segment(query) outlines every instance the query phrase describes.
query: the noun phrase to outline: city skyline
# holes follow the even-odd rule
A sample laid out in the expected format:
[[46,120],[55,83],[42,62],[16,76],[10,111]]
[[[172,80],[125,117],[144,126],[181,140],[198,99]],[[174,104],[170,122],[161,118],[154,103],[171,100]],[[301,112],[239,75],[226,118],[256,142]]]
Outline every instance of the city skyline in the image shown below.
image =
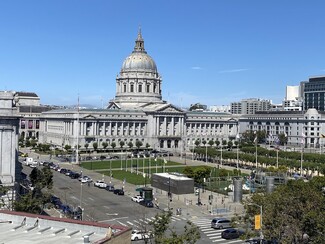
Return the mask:
[[171,4],[161,1],[120,2],[104,1],[68,1],[11,1],[1,2],[0,29],[2,36],[0,40],[0,90],[9,90],[35,92],[40,98],[42,104],[63,105],[75,105],[79,94],[81,104],[91,104],[98,107],[105,106],[115,95],[115,79],[121,68],[124,59],[132,52],[139,27],[141,25],[146,51],[155,61],[159,72],[162,76],[162,91],[163,99],[182,107],[187,107],[197,102],[209,105],[228,105],[232,102],[248,98],[269,99],[278,104],[285,98],[285,86],[296,85],[312,76],[319,76],[325,74],[325,65],[322,59],[324,34],[322,28],[325,21],[321,16],[325,3],[315,0],[312,4],[302,1],[273,1],[269,3],[257,1],[207,1],[202,4],[192,1],[180,1]]

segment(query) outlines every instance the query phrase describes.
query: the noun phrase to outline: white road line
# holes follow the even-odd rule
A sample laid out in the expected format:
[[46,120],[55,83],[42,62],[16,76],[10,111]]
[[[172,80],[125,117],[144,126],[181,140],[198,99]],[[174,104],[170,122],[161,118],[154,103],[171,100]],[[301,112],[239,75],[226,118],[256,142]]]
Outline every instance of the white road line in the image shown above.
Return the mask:
[[136,220],[133,221],[136,222],[138,224],[139,224],[141,223]]
[[104,208],[109,209],[111,208],[107,206],[103,206]]
[[117,221],[119,224],[127,227],[127,225],[119,221]]
[[206,234],[207,237],[212,236],[216,236],[216,235],[220,237],[221,237],[221,234],[219,233],[209,233],[211,234]]
[[87,198],[90,199],[88,200],[95,201],[93,198],[89,197]]
[[127,221],[128,224],[133,226],[134,224],[131,222]]

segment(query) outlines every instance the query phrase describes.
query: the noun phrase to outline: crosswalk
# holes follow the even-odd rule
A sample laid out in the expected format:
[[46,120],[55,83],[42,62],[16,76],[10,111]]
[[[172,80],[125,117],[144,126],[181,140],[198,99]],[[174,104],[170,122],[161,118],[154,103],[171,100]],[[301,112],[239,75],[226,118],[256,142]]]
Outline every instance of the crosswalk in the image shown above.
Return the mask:
[[[154,216],[150,217],[142,218],[130,220],[116,220],[118,224],[128,227],[132,227],[134,229],[140,229],[144,226],[147,225],[154,220],[155,220],[155,217]],[[184,221],[188,220],[184,217],[178,216],[172,216],[171,219],[172,222],[180,221]]]
[[210,243],[229,244],[240,244],[245,243],[245,242],[239,239],[231,240],[226,240],[222,238],[221,237],[221,232],[224,230],[220,230],[211,228],[211,219],[209,219],[205,217],[199,217],[201,218],[193,219],[191,221],[192,223],[199,227],[200,231],[212,242]]

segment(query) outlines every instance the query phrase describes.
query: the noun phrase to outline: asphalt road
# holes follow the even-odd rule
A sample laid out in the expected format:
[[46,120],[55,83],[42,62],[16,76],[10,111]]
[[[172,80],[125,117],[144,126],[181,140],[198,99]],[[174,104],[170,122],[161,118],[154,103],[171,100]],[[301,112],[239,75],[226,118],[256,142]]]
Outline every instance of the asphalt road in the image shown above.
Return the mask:
[[[147,208],[131,201],[131,195],[119,196],[105,190],[93,186],[93,182],[89,187],[88,184],[81,184],[77,179],[73,179],[58,172],[52,170],[53,174],[53,193],[61,199],[65,203],[73,207],[81,206],[84,210],[84,214],[83,219],[87,221],[94,221],[127,226],[131,227],[134,229],[149,229],[149,222],[152,221],[157,213],[161,213],[162,210],[154,208]],[[238,240],[227,240],[221,239],[221,231],[212,229],[210,228],[211,216],[199,216],[194,218],[185,214],[181,216],[172,215],[170,227],[174,229],[176,232],[183,233],[187,219],[191,220],[193,223],[199,227],[201,234],[201,239],[197,242],[198,244],[213,243],[227,244],[228,243],[240,244],[245,242]],[[28,176],[32,168],[24,166],[24,171]],[[144,243],[142,240],[135,243]]]

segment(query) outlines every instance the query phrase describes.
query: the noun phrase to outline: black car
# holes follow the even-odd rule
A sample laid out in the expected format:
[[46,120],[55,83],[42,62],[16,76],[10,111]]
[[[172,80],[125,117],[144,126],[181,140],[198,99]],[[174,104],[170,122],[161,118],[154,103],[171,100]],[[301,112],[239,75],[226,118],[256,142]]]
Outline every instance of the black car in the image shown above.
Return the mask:
[[124,193],[123,189],[114,189],[113,193],[114,191],[114,194],[119,195],[124,195]]
[[236,239],[240,237],[240,236],[244,234],[244,231],[238,229],[232,228],[230,228],[225,230],[221,233],[221,237],[224,239]]
[[140,201],[139,204],[149,208],[153,208],[154,206],[153,202],[149,200],[142,200],[144,201]]
[[69,176],[71,179],[78,179],[80,176],[80,174],[76,172],[71,172]]

